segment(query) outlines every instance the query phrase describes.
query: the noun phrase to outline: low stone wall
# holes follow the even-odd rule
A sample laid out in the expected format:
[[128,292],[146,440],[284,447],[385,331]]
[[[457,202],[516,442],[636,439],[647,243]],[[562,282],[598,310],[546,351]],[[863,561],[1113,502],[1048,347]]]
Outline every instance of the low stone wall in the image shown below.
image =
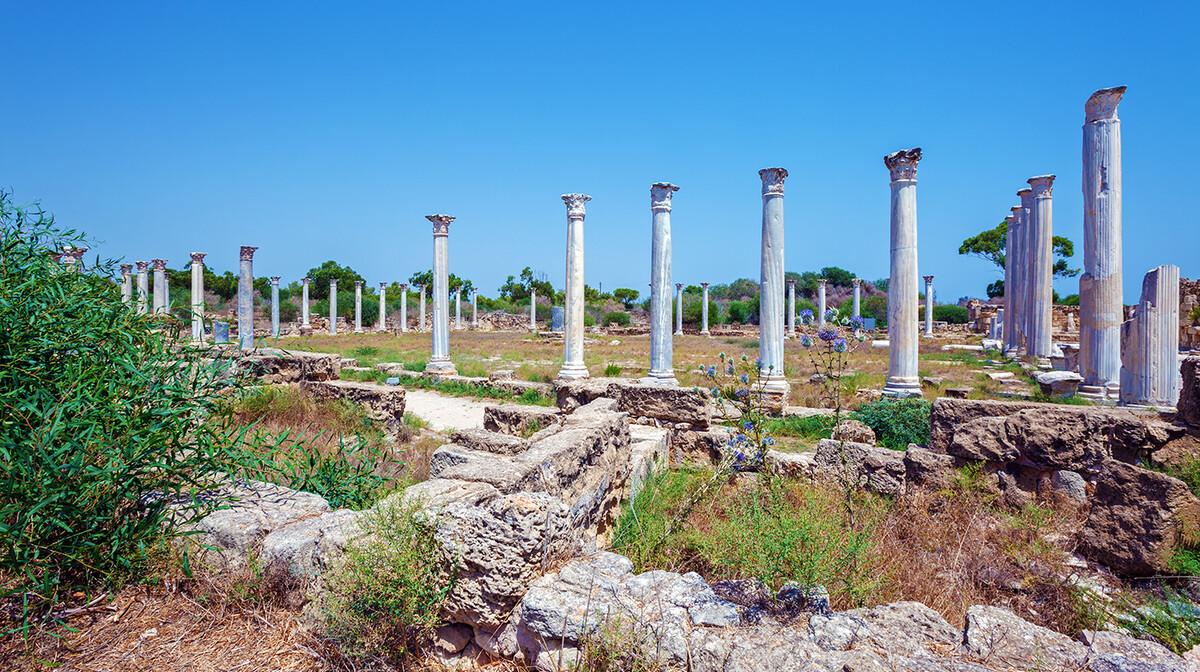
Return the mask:
[[643,384],[633,380],[617,378],[588,378],[556,383],[557,406],[567,412],[602,398],[615,400],[620,411],[628,413],[634,420],[647,418],[678,424],[682,423],[700,429],[707,428],[712,418],[712,402],[707,390],[685,387],[668,387]]
[[331,381],[302,381],[300,385],[302,390],[317,399],[324,400],[348,400],[362,405],[366,410],[369,418],[382,424],[386,431],[394,435],[400,431],[404,423],[403,419],[406,403],[405,398],[406,392],[404,388],[352,381],[333,380]]
[[[451,376],[436,376],[437,381],[457,382],[476,386],[480,388],[496,390],[519,396],[530,390],[534,390],[543,396],[554,396],[554,386],[549,383],[516,380],[510,376],[502,375],[509,372],[494,372],[488,378],[455,375]],[[415,378],[428,376],[424,371],[412,371],[405,369],[403,365],[398,363],[381,363],[375,365],[374,369],[391,376]]]
[[263,384],[282,383],[298,383],[304,381],[327,381],[340,379],[341,357],[335,354],[292,351],[276,348],[261,348],[243,354],[238,361],[239,369],[245,371]]

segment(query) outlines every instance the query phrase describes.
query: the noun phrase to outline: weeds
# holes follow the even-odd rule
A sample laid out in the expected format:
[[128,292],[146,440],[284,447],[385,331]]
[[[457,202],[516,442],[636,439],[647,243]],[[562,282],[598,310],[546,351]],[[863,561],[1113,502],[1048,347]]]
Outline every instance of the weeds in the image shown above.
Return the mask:
[[616,364],[607,364],[604,369],[604,377],[619,377],[622,371],[622,367]]
[[923,444],[928,443],[932,402],[921,398],[894,399],[885,397],[876,401],[864,404],[851,417],[867,425],[875,432],[879,445],[888,449],[904,451],[910,443]]

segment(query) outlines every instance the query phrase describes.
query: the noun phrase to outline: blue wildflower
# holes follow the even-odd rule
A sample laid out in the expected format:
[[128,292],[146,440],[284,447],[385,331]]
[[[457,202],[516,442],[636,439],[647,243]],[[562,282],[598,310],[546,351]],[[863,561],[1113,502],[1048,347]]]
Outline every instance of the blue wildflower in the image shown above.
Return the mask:
[[820,339],[827,342],[833,341],[839,337],[839,334],[837,328],[831,325],[827,324],[819,328],[817,334]]
[[719,388],[714,386],[710,391],[713,397],[720,397],[720,392]]
[[813,322],[814,318],[814,314],[812,310],[808,309],[803,309],[805,310],[800,311],[799,316],[803,324],[809,324]]
[[809,335],[805,334],[801,336],[800,343],[803,347],[808,348],[812,346],[813,342],[812,338]]
[[746,421],[743,423],[743,427],[744,431],[750,431],[753,429],[754,425],[752,421]]
[[824,314],[825,320],[827,322],[836,322],[838,315],[838,310],[830,308],[826,310]]
[[843,353],[847,351],[848,347],[847,343],[844,338],[837,338],[833,343],[833,348],[835,352],[839,353]]
[[855,339],[860,343],[865,341],[866,339],[866,335],[861,332],[859,332],[855,335]]
[[716,374],[716,372],[715,367],[710,366],[708,369],[706,373],[707,377],[711,378],[715,378]]
[[748,361],[748,356],[744,354],[741,356],[741,360],[744,362]]
[[749,391],[746,387],[740,387],[736,389],[735,394],[738,398],[743,398],[749,395]]
[[755,366],[756,370],[757,370],[761,371],[763,367],[763,360],[760,358],[756,358],[754,366]]
[[732,364],[727,367],[727,373],[731,375],[735,373],[735,369],[733,365]]
[[741,374],[739,378],[740,382],[745,383],[743,384],[748,384],[749,380],[748,375],[746,374]]

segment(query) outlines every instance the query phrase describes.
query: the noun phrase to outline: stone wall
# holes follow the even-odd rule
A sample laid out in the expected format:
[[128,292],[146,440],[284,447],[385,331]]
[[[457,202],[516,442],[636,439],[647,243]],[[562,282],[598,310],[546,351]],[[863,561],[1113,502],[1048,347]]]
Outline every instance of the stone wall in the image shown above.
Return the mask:
[[1186,278],[1180,278],[1180,335],[1179,342],[1181,350],[1200,350],[1200,320],[1193,320],[1191,314],[1200,304],[1200,280],[1190,280]]

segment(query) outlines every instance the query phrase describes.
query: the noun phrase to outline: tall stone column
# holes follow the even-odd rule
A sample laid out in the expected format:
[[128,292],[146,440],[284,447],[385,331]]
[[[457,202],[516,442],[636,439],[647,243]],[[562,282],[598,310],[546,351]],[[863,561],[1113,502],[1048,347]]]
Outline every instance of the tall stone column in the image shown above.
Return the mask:
[[337,335],[337,279],[333,277],[330,281],[329,296],[329,335]]
[[472,293],[472,309],[471,326],[474,330],[478,326],[477,319],[477,308],[478,290],[473,288]]
[[787,280],[788,291],[787,298],[787,324],[788,338],[795,338],[795,288],[796,280]]
[[362,290],[363,280],[355,280],[355,327],[353,333],[360,334],[364,333],[362,326]]
[[675,283],[676,299],[676,311],[675,309],[676,324],[675,335],[679,336],[683,335],[682,323],[683,311],[683,306],[682,283]]
[[671,214],[673,194],[680,188],[670,183],[661,182],[651,185],[652,234],[651,249],[650,315],[651,362],[648,376],[649,382],[662,385],[677,385],[673,367],[673,343],[671,335],[671,323],[672,303],[671,299],[672,269]]
[[148,301],[148,276],[149,262],[143,261],[136,261],[137,275],[137,314],[143,315],[147,313]]
[[426,321],[426,285],[420,284],[418,287],[420,295],[419,300],[419,332],[425,332],[427,328]]
[[191,257],[191,286],[192,340],[196,342],[202,342],[204,333],[203,328],[204,313],[205,311],[204,292],[203,259],[207,255],[204,253],[192,252]]
[[166,314],[166,260],[160,259],[152,259],[153,279],[153,315]]
[[428,220],[433,223],[433,312],[432,357],[426,368],[426,372],[437,375],[454,375],[458,372],[449,357],[448,348],[449,319],[448,310],[449,291],[448,286],[448,230],[455,217],[440,214],[427,216]]
[[403,282],[400,286],[402,294],[401,297],[401,309],[400,328],[402,333],[406,333],[408,331],[407,324],[407,296],[408,284]]
[[1027,355],[1030,349],[1030,342],[1032,327],[1033,299],[1036,274],[1034,268],[1034,248],[1032,238],[1032,212],[1035,206],[1032,188],[1026,187],[1016,192],[1022,201],[1019,212],[1020,224],[1019,230],[1020,260],[1018,278],[1020,295],[1019,302],[1020,309],[1019,320],[1020,353]]
[[379,314],[376,331],[379,332],[386,332],[386,282],[380,282],[379,303]]
[[817,279],[818,285],[818,325],[824,325],[826,322],[825,314],[827,309],[826,294],[826,289],[827,279],[823,278]]
[[1034,205],[1030,212],[1030,227],[1028,237],[1032,251],[1030,258],[1031,279],[1030,286],[1028,356],[1038,358],[1040,362],[1048,363],[1052,345],[1052,312],[1053,306],[1052,291],[1053,257],[1052,234],[1052,207],[1051,194],[1054,175],[1045,175],[1032,178],[1028,181],[1033,191]]
[[[1014,223],[1016,208],[1013,208],[1013,212],[1005,217],[1005,244],[1004,287],[1004,307],[1011,315],[1015,294],[1014,263],[1016,258],[1014,241],[1015,235]],[[1010,333],[1011,329],[1005,328],[1003,332],[1004,350],[1015,347]],[[990,337],[995,338],[994,332]]]
[[121,264],[120,267],[122,279],[121,288],[121,297],[122,303],[128,304],[132,301],[133,289],[132,273],[133,265],[129,264]]
[[307,277],[302,278],[302,319],[301,330],[307,330],[311,334],[310,311],[309,286],[311,279]]
[[531,295],[530,299],[531,303],[530,310],[530,330],[535,332],[537,331],[536,318],[536,291],[531,285]]
[[254,252],[259,248],[250,246],[241,246],[240,253],[238,295],[237,295],[239,347],[244,350],[253,349],[255,340],[254,330],[253,283],[252,260]]
[[921,148],[915,148],[886,155],[884,161],[890,173],[891,200],[890,211],[890,273],[888,287],[888,314],[889,370],[883,393],[889,396],[904,397],[921,395],[918,367],[917,300],[918,294],[916,180],[917,166],[922,157]]
[[999,308],[994,319],[993,318],[991,329],[989,336],[991,340],[999,340],[1003,338],[1004,332],[1004,322],[1005,308]]
[[709,326],[709,283],[704,282],[701,283],[702,291],[702,307],[701,311],[702,315],[702,326],[701,335],[707,336],[710,335]]
[[[1025,252],[1025,227],[1026,223],[1025,208],[1019,205],[1011,208],[1011,227],[1006,237],[1006,253],[1011,255],[1013,264],[1012,273],[1012,288],[1006,287],[1006,312],[1008,323],[1006,327],[1006,339],[1013,354],[1019,354],[1024,351],[1025,341],[1025,327],[1024,312],[1026,295],[1024,279],[1027,271],[1027,258]],[[1024,201],[1023,194],[1032,192],[1027,187],[1016,193]]]
[[861,278],[853,278],[852,281],[853,288],[852,311],[852,317],[861,317]]
[[1179,347],[1179,267],[1165,264],[1150,271],[1144,278],[1140,300],[1132,319],[1123,323],[1121,332],[1122,350],[1122,367],[1119,382],[1120,404],[1125,405],[1143,405],[1175,408],[1180,395]]
[[455,330],[461,330],[461,288],[455,291]]
[[1080,282],[1079,364],[1083,381],[1079,388],[1079,395],[1096,399],[1112,399],[1119,395],[1121,359],[1120,336],[1123,316],[1121,131],[1116,109],[1127,87],[1120,86],[1095,91],[1085,105],[1085,123],[1083,127],[1084,267]]
[[933,295],[932,284],[934,276],[930,275],[923,276],[925,291],[925,304],[924,337],[933,337]]
[[762,362],[764,392],[787,395],[789,388],[784,373],[784,261],[784,213],[783,209],[784,181],[789,173],[784,168],[763,168],[759,173],[762,184],[762,217],[760,275],[760,358]]
[[585,274],[584,235],[585,205],[592,197],[579,193],[561,195],[566,206],[568,223],[566,261],[566,285],[564,337],[564,362],[557,377],[564,379],[588,378],[589,372],[584,362]]
[[271,286],[271,333],[273,338],[278,339],[280,336],[280,309],[279,286],[280,276],[270,276]]

